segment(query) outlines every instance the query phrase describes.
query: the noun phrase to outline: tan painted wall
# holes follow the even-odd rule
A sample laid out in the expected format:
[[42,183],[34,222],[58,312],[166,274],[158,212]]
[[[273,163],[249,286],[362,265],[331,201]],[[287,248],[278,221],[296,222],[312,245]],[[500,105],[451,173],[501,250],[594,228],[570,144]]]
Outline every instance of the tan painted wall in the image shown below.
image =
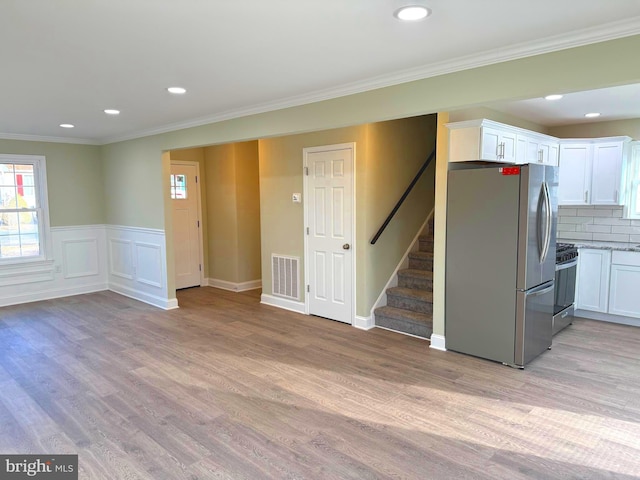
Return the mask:
[[[376,245],[372,246],[369,242],[423,163],[435,144],[435,118],[431,116],[406,119],[264,140],[260,140],[260,174],[261,200],[263,292],[271,294],[271,257],[273,253],[304,258],[304,206],[291,201],[292,193],[303,191],[303,148],[308,147],[356,142],[355,182],[356,186],[356,227],[354,248],[356,255],[356,314],[369,317],[371,308],[433,205],[433,170],[425,174]],[[305,271],[301,268],[301,279]]]
[[258,141],[236,143],[236,187],[238,230],[238,243],[239,253],[238,257],[237,282],[241,283],[261,279],[261,241],[259,173]]
[[96,146],[74,145],[69,144],[7,140],[0,139],[0,154],[42,155],[46,157],[47,183],[51,226],[66,226],[100,224],[105,223],[105,199],[100,148]]
[[246,282],[260,279],[260,238],[258,160],[258,141],[211,146],[204,149],[207,183],[206,187],[209,261],[207,274],[211,278],[236,283]]
[[[270,295],[272,291],[271,272],[271,254],[278,254],[299,257],[301,261],[301,280],[304,279],[304,240],[303,236],[304,220],[304,203],[293,203],[291,199],[292,193],[303,193],[303,148],[308,147],[356,142],[356,182],[359,182],[360,163],[365,153],[361,148],[366,138],[366,126],[358,126],[324,131],[259,140],[260,201],[262,268],[263,292]],[[303,291],[300,300],[304,299]]]
[[359,267],[357,285],[360,290],[364,289],[357,302],[357,315],[367,316],[411,242],[434,206],[434,184],[435,162],[424,173],[375,245],[371,245],[370,241],[400,198],[436,145],[436,115],[430,115],[399,120],[368,124],[365,162],[356,188],[358,218],[364,217],[364,225],[358,225],[357,238],[359,251],[364,250],[365,258],[364,268]]
[[592,122],[574,125],[551,127],[549,130],[551,135],[561,138],[593,138],[615,136],[629,136],[636,140],[640,140],[640,119],[630,119],[628,120],[623,120],[603,122]]

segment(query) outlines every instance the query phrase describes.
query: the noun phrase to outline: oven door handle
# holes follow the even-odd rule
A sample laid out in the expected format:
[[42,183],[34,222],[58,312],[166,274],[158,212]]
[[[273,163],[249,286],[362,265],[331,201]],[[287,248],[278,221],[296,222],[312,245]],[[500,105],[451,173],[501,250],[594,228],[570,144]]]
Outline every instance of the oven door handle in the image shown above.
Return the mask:
[[577,258],[567,263],[561,264],[557,264],[556,267],[556,271],[558,271],[574,267],[576,267],[578,263],[578,259]]

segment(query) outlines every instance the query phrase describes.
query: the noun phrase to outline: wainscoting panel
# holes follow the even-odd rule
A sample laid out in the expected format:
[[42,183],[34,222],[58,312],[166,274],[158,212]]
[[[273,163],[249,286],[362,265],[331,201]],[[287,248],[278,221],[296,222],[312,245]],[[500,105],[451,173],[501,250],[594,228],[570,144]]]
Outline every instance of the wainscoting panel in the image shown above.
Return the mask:
[[82,225],[84,226],[55,227],[51,229],[53,246],[51,259],[34,264],[9,267],[4,267],[0,273],[0,306],[23,303],[99,291],[107,289],[107,275],[105,230],[104,225]]
[[164,309],[177,308],[177,299],[168,299],[166,264],[165,234],[163,230],[107,225],[106,234],[109,245],[110,263],[108,282],[108,289]]
[[130,280],[134,280],[134,267],[132,247],[132,241],[127,239],[114,238],[109,235],[109,263],[110,267],[109,272],[110,276],[114,276]]
[[61,240],[63,278],[67,279],[83,277],[92,277],[100,274],[100,267],[99,263],[100,259],[98,248],[98,238],[94,237],[93,238],[73,239],[65,239]]

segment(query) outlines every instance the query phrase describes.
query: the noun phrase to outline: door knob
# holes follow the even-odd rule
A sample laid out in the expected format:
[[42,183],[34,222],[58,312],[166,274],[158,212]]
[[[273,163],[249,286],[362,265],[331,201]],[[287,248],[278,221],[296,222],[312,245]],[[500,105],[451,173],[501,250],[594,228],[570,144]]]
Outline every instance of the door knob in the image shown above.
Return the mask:
[[350,245],[347,243],[345,244],[344,244],[342,248],[345,250],[349,250],[350,249]]

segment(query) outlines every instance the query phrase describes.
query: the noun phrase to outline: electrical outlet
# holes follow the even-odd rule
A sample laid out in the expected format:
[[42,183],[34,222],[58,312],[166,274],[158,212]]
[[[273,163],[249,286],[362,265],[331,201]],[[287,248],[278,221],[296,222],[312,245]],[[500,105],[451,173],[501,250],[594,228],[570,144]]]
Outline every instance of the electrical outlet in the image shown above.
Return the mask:
[[295,203],[301,203],[301,193],[293,193],[292,196],[292,202]]

